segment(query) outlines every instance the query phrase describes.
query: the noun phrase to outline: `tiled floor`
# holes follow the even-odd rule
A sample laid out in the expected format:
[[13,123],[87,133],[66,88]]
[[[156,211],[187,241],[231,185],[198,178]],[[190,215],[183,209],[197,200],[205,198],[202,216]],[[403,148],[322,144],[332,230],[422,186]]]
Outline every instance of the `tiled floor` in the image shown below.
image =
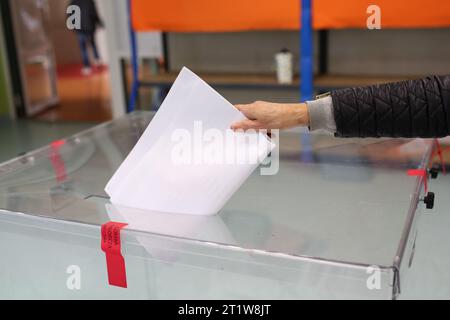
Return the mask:
[[58,106],[51,108],[36,116],[35,119],[50,121],[93,121],[102,122],[111,119],[112,115],[110,99],[110,94],[109,73],[106,67],[101,66],[94,68],[92,74],[88,76],[81,75],[81,65],[67,65],[58,67],[58,93],[60,100]]
[[81,65],[67,65],[58,68],[58,93],[60,100],[59,106],[49,109],[31,119],[12,121],[6,118],[0,118],[0,162],[5,161],[22,153],[42,146],[52,141],[75,133],[94,125],[111,119],[109,75],[107,67],[100,67],[94,68],[92,74],[88,76],[81,76]]

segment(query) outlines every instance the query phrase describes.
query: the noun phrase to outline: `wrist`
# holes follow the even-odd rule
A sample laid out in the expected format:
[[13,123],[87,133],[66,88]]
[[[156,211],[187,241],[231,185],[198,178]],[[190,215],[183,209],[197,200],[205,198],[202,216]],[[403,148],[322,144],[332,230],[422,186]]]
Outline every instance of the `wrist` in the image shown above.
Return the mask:
[[307,102],[307,106],[309,117],[309,126],[311,131],[318,130],[325,130],[331,133],[336,133],[336,126],[334,118],[333,109],[333,105],[331,96],[326,95],[315,100]]
[[308,108],[306,103],[301,103],[297,104],[293,104],[293,114],[294,126],[308,126],[309,124],[309,115]]

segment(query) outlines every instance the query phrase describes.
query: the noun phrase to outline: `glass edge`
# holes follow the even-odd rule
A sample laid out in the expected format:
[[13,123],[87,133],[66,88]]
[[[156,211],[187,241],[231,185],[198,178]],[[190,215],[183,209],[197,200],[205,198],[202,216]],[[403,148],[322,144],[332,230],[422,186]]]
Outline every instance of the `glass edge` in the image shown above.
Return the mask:
[[[100,123],[96,124],[89,128],[80,131],[74,134],[63,137],[58,140],[67,140],[82,136],[91,133],[91,132],[107,126],[120,119],[124,119],[128,116],[136,116],[140,114],[146,114],[150,115],[155,113],[155,111],[147,111],[137,110],[117,118],[114,118],[105,122]],[[36,148],[19,156],[17,156],[3,162],[0,162],[0,167],[11,163],[23,158],[38,154],[48,149],[51,144],[47,144],[41,147]]]
[[[241,252],[255,255],[266,256],[273,258],[277,256],[287,259],[320,264],[325,265],[332,265],[336,267],[341,267],[359,269],[364,272],[366,272],[367,268],[375,265],[384,272],[390,271],[393,267],[389,266],[365,263],[347,261],[343,261],[335,259],[331,259],[302,255],[297,255],[276,251],[272,251],[257,249],[245,248],[233,245],[223,243],[172,236],[156,233],[127,229],[123,229],[122,232],[126,235],[135,236],[158,237],[162,239],[167,239],[173,241],[187,242],[191,244],[198,244],[205,246],[215,247],[220,249],[233,250],[237,252]],[[61,219],[39,215],[32,215],[25,213],[7,211],[0,208],[0,213],[11,217],[18,216],[30,219],[44,221],[46,220],[53,223],[58,223],[71,225],[75,227],[87,227],[92,230],[101,228],[100,224],[80,222],[68,219]],[[72,234],[86,237],[90,237],[88,235],[79,233],[72,233]],[[134,243],[125,240],[125,244],[132,244]],[[46,227],[50,230],[55,230],[50,227]],[[97,234],[100,238],[100,229]],[[196,254],[193,250],[191,253]]]
[[[416,179],[414,190],[411,198],[410,205],[408,209],[407,217],[397,249],[397,250],[392,263],[392,267],[399,270],[401,265],[403,261],[405,251],[407,246],[407,242],[410,236],[412,227],[415,219],[417,215],[417,209],[419,205],[419,200],[421,191],[424,184],[424,178],[419,175]],[[430,141],[429,146],[427,151],[424,155],[421,162],[420,167],[427,169],[427,165],[430,160],[435,147],[435,144]]]

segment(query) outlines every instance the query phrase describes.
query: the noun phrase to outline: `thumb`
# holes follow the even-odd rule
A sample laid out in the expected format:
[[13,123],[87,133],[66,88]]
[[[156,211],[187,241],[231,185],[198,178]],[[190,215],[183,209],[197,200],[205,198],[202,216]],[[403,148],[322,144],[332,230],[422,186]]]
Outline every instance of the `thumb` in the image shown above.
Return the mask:
[[250,129],[257,129],[259,126],[258,122],[253,120],[246,119],[238,122],[236,122],[231,125],[231,129],[234,130],[245,130],[243,131]]
[[234,106],[249,119],[250,117],[250,119],[254,117],[254,111],[253,113],[254,107],[252,104],[238,104]]

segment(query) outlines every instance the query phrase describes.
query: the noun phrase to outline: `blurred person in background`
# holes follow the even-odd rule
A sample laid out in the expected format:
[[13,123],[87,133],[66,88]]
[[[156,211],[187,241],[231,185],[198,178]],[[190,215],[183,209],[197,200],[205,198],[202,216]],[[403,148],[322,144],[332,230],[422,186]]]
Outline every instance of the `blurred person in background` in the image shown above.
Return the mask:
[[99,66],[101,63],[100,58],[95,39],[95,33],[98,27],[102,27],[103,25],[102,21],[99,16],[96,6],[93,0],[71,0],[70,5],[78,6],[80,9],[80,28],[75,30],[79,43],[81,51],[83,63],[82,74],[84,75],[88,75],[92,73],[91,62],[89,57],[88,48],[89,46],[91,48],[94,58],[93,66]]

